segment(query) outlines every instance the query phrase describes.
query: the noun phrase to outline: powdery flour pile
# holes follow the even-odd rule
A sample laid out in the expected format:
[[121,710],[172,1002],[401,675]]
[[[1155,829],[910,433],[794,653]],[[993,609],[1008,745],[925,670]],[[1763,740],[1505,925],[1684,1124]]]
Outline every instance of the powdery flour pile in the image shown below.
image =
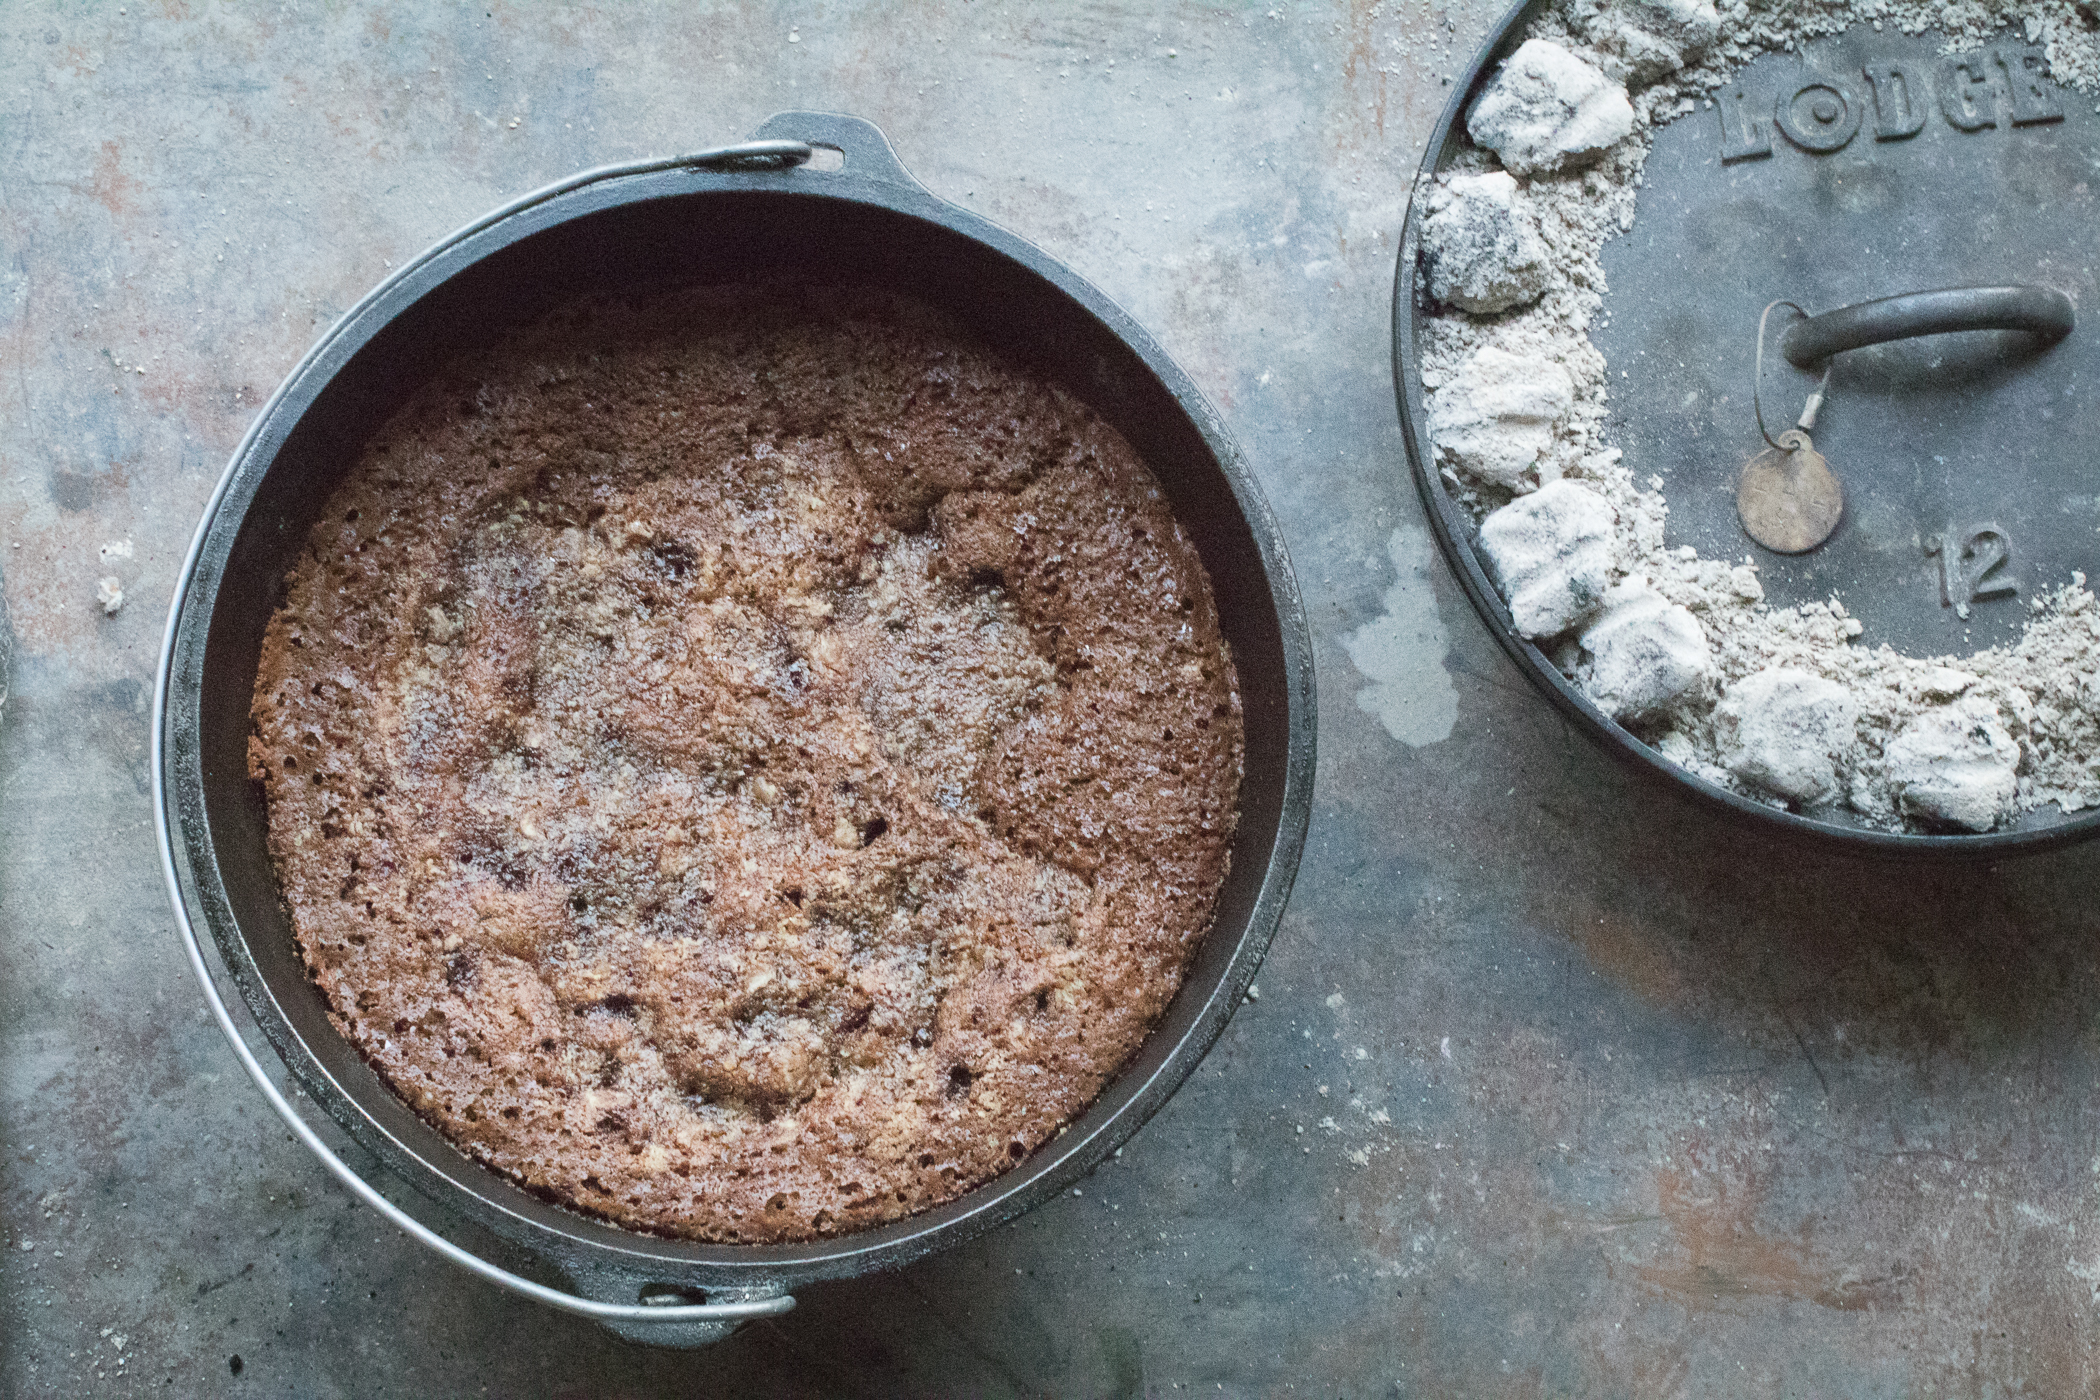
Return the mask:
[[1749,59],[1860,23],[1945,34],[1952,48],[1975,48],[2009,25],[2044,51],[2054,79],[2089,92],[2100,86],[2100,23],[2076,0],[1729,4],[1700,0],[1563,0],[1539,19],[1465,113],[1472,149],[1423,189],[1422,261],[1435,314],[1424,318],[1420,369],[1440,474],[1480,523],[1477,547],[1508,600],[1518,632],[1536,641],[1599,706],[1680,766],[1727,789],[1779,806],[1891,830],[1990,831],[2050,802],[2069,812],[2100,803],[2100,609],[2081,574],[2036,600],[2019,642],[1962,658],[1914,658],[1853,644],[1864,628],[1835,600],[1785,609],[1766,603],[1755,570],[1665,547],[1662,478],[1637,475],[1607,440],[1605,361],[1586,335],[1606,290],[1599,249],[1634,221],[1638,185],[1655,127],[1709,104],[1707,96]]

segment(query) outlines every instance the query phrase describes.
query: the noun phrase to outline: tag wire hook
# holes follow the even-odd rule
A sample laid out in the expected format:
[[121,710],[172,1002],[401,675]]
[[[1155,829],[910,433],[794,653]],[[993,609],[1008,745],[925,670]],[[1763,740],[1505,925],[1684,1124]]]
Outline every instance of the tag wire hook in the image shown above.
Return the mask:
[[[1761,398],[1762,368],[1767,324],[1771,311],[1782,306],[1789,308],[1801,319],[1807,319],[1809,314],[1796,303],[1781,298],[1768,304],[1760,315],[1758,326],[1753,384],[1753,407],[1760,434],[1772,450],[1784,452],[1789,450],[1771,436],[1762,415]],[[1834,364],[1834,355],[1826,363],[1822,378],[1817,389],[1810,396],[1797,425],[1804,432],[1811,431],[1829,385]]]

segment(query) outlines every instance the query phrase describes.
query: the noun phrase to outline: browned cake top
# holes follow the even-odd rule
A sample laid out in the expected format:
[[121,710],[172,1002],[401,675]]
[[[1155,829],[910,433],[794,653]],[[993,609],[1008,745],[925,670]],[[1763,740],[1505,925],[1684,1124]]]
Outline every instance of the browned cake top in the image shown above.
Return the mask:
[[327,506],[268,631],[255,693],[250,768],[267,790],[271,844],[302,951],[341,1028],[416,1109],[468,1152],[552,1198],[638,1228],[720,1241],[783,1241],[860,1229],[935,1205],[1015,1164],[1091,1100],[1147,1033],[1209,922],[1234,823],[1241,758],[1240,702],[1203,569],[1151,478],[1123,440],[1071,396],[993,355],[929,310],[865,291],[716,289],[574,306],[444,371],[382,430]]

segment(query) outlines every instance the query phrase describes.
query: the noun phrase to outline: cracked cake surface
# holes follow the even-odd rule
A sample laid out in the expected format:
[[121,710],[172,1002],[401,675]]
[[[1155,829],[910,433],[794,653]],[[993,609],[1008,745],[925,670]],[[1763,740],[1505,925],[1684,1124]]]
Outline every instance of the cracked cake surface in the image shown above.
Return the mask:
[[935,1206],[1017,1164],[1091,1101],[1147,1034],[1210,923],[1234,825],[1243,746],[1237,685],[1200,560],[1131,447],[1078,400],[922,305],[866,289],[759,286],[580,301],[450,363],[373,437],[312,530],[262,647],[249,753],[293,930],[336,1023],[404,1099],[463,1150],[540,1194],[634,1228],[721,1242],[792,1241],[861,1229]]

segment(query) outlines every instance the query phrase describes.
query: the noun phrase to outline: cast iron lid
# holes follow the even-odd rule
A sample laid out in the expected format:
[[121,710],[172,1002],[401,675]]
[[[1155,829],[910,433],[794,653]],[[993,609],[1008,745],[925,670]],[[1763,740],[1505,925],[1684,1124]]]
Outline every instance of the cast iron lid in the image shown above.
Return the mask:
[[[1611,432],[1638,474],[1659,474],[1671,509],[1665,539],[1717,559],[1754,557],[1767,597],[1781,606],[1839,597],[1866,629],[1856,645],[1888,644],[1908,656],[1961,655],[2016,639],[2030,600],[2100,566],[2100,497],[2089,458],[2100,422],[2100,335],[2078,323],[2060,341],[2031,331],[1997,329],[1911,336],[1822,356],[1796,349],[1808,330],[1788,308],[1775,310],[1767,337],[1764,415],[1774,435],[1793,423],[1828,368],[1830,381],[1812,436],[1844,485],[1845,508],[1827,542],[1799,554],[1776,553],[1748,539],[1737,516],[1737,475],[1763,444],[1750,403],[1759,315],[1777,298],[1816,314],[1925,290],[2009,284],[2092,308],[2100,201],[2091,183],[2100,125],[2091,103],[2038,76],[2039,53],[2008,37],[1970,55],[1940,57],[1941,37],[1860,28],[1746,65],[1712,110],[1695,111],[1658,131],[1632,230],[1604,245],[1608,313],[1591,336],[1613,370]],[[1969,298],[1982,320],[1994,309]]]
[[[1837,597],[1865,629],[1853,645],[1955,658],[2017,639],[2032,602],[2082,574],[2100,578],[2100,487],[2087,460],[2100,423],[2100,329],[2091,324],[2100,205],[2093,176],[2100,124],[2091,102],[2049,80],[2040,53],[2009,29],[1978,51],[1944,56],[1945,37],[1861,26],[1747,63],[1713,99],[1655,130],[1631,228],[1602,246],[1608,291],[1589,336],[1609,364],[1608,438],[1644,487],[1659,477],[1669,510],[1664,542],[1716,560],[1755,563],[1767,599],[1779,608]],[[1448,495],[1434,465],[1413,341],[1427,297],[1417,288],[1419,206],[1410,210],[1395,296],[1396,382],[1412,466],[1441,543],[1478,609],[1533,681],[1605,743],[1732,809],[1799,831],[1885,849],[1999,854],[2091,835],[2100,816],[2042,807],[1996,833],[1939,837],[1869,830],[1847,811],[1800,816],[1734,795],[1666,761],[1596,707],[1513,627],[1471,544],[1476,524]],[[1812,440],[1843,488],[1827,539],[1784,553],[1753,539],[1737,499],[1746,464],[1767,448],[1753,400],[1763,319],[1763,424],[1781,442],[1820,390]],[[1526,4],[1506,18],[1447,110],[1422,168],[1428,176],[1469,148],[1462,114],[1540,7]]]

